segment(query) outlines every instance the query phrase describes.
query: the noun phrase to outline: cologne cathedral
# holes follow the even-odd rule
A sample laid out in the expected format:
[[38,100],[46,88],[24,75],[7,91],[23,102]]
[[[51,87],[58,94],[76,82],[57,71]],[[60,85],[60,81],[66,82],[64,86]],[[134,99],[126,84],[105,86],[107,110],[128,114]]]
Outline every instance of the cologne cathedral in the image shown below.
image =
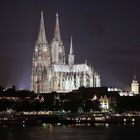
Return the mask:
[[61,38],[58,13],[57,15],[56,13],[56,23],[54,32],[54,36],[51,42],[52,43],[48,43],[46,36],[45,26],[44,23],[43,12],[41,12],[40,26],[39,29],[38,37],[35,43],[35,47],[33,52],[32,63],[31,87],[31,90],[35,92],[36,93],[41,93],[62,92],[69,92],[83,86],[86,87],[99,87],[101,86],[100,82],[100,75],[96,72],[95,72],[93,68],[87,65],[87,63],[79,64],[75,64],[75,56],[73,50],[72,38],[71,37],[70,45],[70,49],[68,57],[68,62],[66,62],[65,50],[63,42]]

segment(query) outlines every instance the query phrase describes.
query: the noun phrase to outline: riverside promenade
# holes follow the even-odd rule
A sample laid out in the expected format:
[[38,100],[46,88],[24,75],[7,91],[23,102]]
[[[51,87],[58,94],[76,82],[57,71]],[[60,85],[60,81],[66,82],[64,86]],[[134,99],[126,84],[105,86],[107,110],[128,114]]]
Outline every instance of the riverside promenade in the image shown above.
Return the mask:
[[27,112],[9,113],[0,113],[0,125],[39,125],[44,123],[51,124],[55,123],[68,124],[74,124],[78,123],[81,124],[85,124],[104,123],[109,123],[107,124],[116,123],[123,124],[127,123],[140,124],[140,117],[139,113],[126,113],[120,114],[104,112],[100,112],[88,113],[79,114],[75,113],[76,114],[68,113],[61,113],[49,111],[41,111],[37,112]]

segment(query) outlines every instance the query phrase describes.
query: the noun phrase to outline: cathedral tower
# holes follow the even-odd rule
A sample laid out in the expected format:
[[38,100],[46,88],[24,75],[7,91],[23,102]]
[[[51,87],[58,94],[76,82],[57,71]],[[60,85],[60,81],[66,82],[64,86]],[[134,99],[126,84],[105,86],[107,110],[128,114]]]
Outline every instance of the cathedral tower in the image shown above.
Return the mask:
[[58,13],[56,13],[56,23],[55,27],[54,36],[53,40],[51,44],[51,48],[52,62],[54,64],[65,64],[65,52],[63,43],[61,39],[60,31],[59,20]]
[[82,86],[89,87],[93,87],[93,83],[95,87],[99,87],[101,86],[100,75],[93,71],[93,68],[84,63],[79,64],[75,64],[74,60],[73,45],[72,41],[72,37],[71,36],[70,47],[70,51],[68,57],[68,64],[66,64],[65,59],[65,51],[60,32],[59,19],[58,14],[56,14],[56,23],[55,27],[54,36],[51,43],[49,45],[46,36],[46,35],[44,23],[43,12],[41,12],[41,17],[39,31],[37,39],[35,43],[35,47],[33,52],[32,65],[31,87],[31,90],[35,92],[36,93],[50,93],[54,91],[55,92],[69,92]]
[[68,58],[69,56],[68,61],[69,66],[70,65],[74,65],[74,59],[73,48],[72,37],[71,37],[70,50],[69,54]]
[[101,83],[100,76],[96,71],[94,74],[94,87],[101,87]]
[[46,37],[45,28],[44,23],[43,12],[41,12],[41,16],[39,32],[37,40],[35,44],[35,47],[33,53],[32,64],[32,68],[31,85],[31,90],[32,90],[37,93],[45,92],[43,91],[46,90],[44,86],[44,82],[48,74],[47,68],[48,69],[50,65],[50,52],[48,43]]

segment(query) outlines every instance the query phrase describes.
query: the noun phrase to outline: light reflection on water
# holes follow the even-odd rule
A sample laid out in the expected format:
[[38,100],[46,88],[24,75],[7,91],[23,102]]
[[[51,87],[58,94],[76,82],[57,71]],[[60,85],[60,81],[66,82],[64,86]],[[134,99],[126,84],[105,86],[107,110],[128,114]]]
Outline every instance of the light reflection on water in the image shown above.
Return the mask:
[[22,127],[0,127],[0,140],[120,140],[125,139],[129,140],[132,139],[134,140],[139,138],[140,136],[139,130],[140,126],[130,125],[118,125],[100,124],[96,124],[91,126],[90,124],[84,125],[77,124],[75,125],[67,125],[67,126],[59,124],[54,125],[48,124],[42,124],[42,126],[38,126],[26,127],[28,126]]

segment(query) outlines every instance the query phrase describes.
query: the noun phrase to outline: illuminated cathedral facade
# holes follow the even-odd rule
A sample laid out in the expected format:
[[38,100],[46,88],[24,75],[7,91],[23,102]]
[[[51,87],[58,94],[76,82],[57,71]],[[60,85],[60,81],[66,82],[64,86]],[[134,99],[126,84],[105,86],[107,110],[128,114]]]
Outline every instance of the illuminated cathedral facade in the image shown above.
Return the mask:
[[31,86],[31,90],[35,92],[36,93],[41,93],[62,92],[69,92],[83,86],[86,87],[100,87],[101,85],[100,75],[96,72],[95,72],[93,68],[86,63],[80,64],[75,64],[75,56],[73,51],[72,36],[71,38],[70,45],[70,49],[68,57],[68,62],[66,62],[66,58],[64,45],[62,40],[61,38],[58,13],[57,15],[56,13],[56,23],[55,27],[54,36],[51,42],[52,43],[48,43],[46,36],[45,26],[44,23],[43,12],[41,12],[41,17],[39,30],[38,37],[35,43],[35,47],[33,51],[32,64]]

